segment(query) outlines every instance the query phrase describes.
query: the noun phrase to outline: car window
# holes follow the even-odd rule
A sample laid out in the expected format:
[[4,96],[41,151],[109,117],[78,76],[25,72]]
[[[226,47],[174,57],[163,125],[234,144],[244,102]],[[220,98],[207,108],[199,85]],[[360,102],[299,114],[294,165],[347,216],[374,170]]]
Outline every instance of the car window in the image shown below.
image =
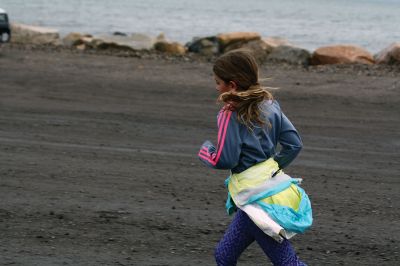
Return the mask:
[[0,22],[7,22],[7,19],[5,14],[0,14]]

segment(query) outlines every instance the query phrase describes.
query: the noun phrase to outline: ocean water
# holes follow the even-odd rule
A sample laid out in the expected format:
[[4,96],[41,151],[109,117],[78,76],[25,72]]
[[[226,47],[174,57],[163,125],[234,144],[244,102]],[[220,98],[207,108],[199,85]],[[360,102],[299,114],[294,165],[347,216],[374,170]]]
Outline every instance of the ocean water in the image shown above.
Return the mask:
[[77,32],[95,34],[110,34],[116,31],[128,33],[144,33],[154,37],[163,32],[168,39],[184,43],[189,41],[196,36],[208,36],[223,32],[242,31],[257,31],[264,37],[278,36],[286,39],[299,46],[312,50],[325,45],[342,43],[360,45],[373,52],[377,52],[394,42],[400,42],[400,0],[241,0],[98,0],[0,0],[0,7],[9,12],[10,21],[57,28],[63,36],[70,32]]

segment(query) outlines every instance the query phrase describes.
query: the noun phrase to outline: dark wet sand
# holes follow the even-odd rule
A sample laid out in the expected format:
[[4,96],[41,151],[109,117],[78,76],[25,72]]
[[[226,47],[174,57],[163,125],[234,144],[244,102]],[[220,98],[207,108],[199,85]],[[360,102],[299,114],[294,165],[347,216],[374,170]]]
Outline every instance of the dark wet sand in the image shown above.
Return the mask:
[[[0,265],[214,265],[213,250],[231,219],[224,211],[226,191],[222,184],[228,172],[208,170],[196,157],[199,146],[206,138],[215,141],[217,107],[210,63],[130,58],[72,53],[67,51],[49,52],[5,47],[0,55]],[[268,64],[262,68],[263,76],[273,77],[269,85],[282,88],[273,92],[286,114],[299,130],[304,142],[304,150],[286,172],[294,176],[304,178],[304,187],[312,199],[315,223],[310,231],[293,239],[293,243],[302,259],[310,265],[396,265],[400,259],[400,174],[400,71],[389,72],[378,67],[313,67],[308,69]],[[268,265],[268,260],[254,243],[242,256],[238,265]]]

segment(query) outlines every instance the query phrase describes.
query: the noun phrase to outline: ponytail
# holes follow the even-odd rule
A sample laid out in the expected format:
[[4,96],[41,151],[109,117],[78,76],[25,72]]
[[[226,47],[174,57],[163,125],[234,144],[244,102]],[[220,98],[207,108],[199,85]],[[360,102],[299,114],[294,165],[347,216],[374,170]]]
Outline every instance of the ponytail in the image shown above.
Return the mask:
[[249,129],[253,129],[256,124],[262,126],[268,122],[263,120],[261,116],[260,105],[263,101],[268,100],[273,100],[272,94],[264,87],[260,86],[257,82],[255,85],[251,86],[247,90],[243,91],[234,91],[226,92],[220,95],[218,99],[219,102],[224,102],[237,111],[237,118],[242,124],[246,125]]

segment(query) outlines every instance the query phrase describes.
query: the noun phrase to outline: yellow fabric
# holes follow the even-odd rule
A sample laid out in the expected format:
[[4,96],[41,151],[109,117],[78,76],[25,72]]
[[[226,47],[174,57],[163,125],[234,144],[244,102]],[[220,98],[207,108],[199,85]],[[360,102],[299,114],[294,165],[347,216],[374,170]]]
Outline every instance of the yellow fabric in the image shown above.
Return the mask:
[[[279,167],[276,161],[271,158],[263,162],[257,164],[240,173],[232,174],[228,186],[229,191],[233,199],[241,191],[245,189],[250,189],[254,188],[263,183],[272,177],[272,174],[279,170]],[[269,204],[277,204],[277,205],[290,207],[296,211],[298,210],[301,198],[301,196],[296,186],[293,183],[290,187],[284,190],[279,193],[264,199],[262,201]]]
[[292,184],[290,187],[284,190],[277,194],[270,197],[267,197],[261,201],[270,204],[274,204],[282,206],[286,206],[298,211],[299,206],[301,198],[301,196],[296,186]]
[[257,164],[251,167],[240,173],[236,173],[231,175],[229,184],[228,185],[228,189],[232,196],[237,195],[241,191],[245,189],[249,189],[254,188],[261,184],[270,178],[271,178],[272,174],[279,170],[279,167],[277,162],[271,158],[263,162]]

